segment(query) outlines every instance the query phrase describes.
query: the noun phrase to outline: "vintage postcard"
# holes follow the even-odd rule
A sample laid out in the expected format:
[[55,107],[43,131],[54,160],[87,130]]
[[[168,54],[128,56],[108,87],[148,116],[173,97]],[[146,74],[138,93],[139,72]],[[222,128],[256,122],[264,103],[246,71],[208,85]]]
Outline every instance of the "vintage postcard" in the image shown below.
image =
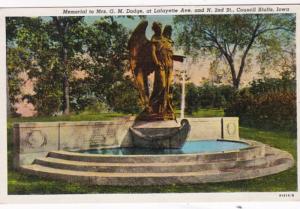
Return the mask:
[[300,201],[299,188],[297,115],[300,30],[300,4],[272,4],[246,5],[199,5],[119,6],[20,8],[0,8],[1,32],[1,119],[1,201],[6,202],[63,202],[170,201],[174,202],[193,201]]

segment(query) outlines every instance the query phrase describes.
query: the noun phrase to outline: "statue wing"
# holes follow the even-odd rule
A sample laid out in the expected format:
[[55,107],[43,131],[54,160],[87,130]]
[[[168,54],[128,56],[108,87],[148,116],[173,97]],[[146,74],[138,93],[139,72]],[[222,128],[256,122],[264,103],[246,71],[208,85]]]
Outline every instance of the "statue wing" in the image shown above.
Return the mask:
[[147,26],[148,26],[148,21],[141,21],[137,27],[136,27],[131,36],[128,43],[128,48],[131,54],[134,50],[134,49],[138,49],[142,47],[150,41],[147,39],[145,34]]
[[133,71],[136,67],[139,62],[143,62],[143,60],[145,56],[145,51],[149,51],[148,49],[150,45],[150,41],[146,38],[145,32],[146,34],[146,29],[148,25],[148,21],[141,21],[137,27],[136,27],[131,36],[128,43],[128,48],[130,55],[130,69]]

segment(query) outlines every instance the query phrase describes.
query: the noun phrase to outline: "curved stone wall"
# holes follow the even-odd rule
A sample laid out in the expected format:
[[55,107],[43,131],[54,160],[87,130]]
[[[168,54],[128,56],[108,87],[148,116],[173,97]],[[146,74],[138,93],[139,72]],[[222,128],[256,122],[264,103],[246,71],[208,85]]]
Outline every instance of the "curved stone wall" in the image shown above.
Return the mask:
[[[48,152],[58,150],[88,149],[106,147],[132,147],[132,138],[129,129],[134,123],[134,117],[125,117],[111,121],[91,121],[69,122],[35,122],[14,124],[14,165],[16,168],[22,165],[31,164],[35,158],[46,156]],[[219,117],[217,118],[187,118],[191,126],[191,130],[189,135],[188,140],[211,139],[232,139],[237,140],[239,139],[238,124],[238,117]]]

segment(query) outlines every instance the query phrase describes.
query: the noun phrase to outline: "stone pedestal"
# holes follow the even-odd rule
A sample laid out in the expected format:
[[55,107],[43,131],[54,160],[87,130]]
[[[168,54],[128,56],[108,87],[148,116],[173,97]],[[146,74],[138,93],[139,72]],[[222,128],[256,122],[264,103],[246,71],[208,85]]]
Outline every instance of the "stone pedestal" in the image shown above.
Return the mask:
[[188,120],[184,119],[180,124],[174,121],[168,121],[146,122],[141,121],[130,128],[132,136],[134,146],[139,147],[153,149],[165,149],[163,148],[176,149],[181,148],[185,142],[187,138],[191,128]]

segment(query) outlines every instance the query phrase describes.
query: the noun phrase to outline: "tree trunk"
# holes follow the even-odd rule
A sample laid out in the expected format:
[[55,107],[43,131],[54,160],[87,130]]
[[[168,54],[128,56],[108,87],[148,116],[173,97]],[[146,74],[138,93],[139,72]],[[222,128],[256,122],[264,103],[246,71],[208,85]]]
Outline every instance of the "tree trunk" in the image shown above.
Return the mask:
[[63,114],[66,115],[70,114],[70,98],[69,94],[70,92],[68,68],[68,59],[67,52],[68,54],[67,47],[67,46],[65,38],[64,38],[66,33],[68,29],[68,24],[64,24],[61,19],[60,19],[57,17],[53,17],[53,21],[55,22],[56,26],[57,29],[60,36],[61,48],[60,56],[61,62],[61,68],[63,75],[62,83],[63,87],[63,96],[62,100],[63,108]]
[[233,86],[235,89],[236,90],[238,90],[240,83],[240,77],[236,75],[235,67],[234,65],[233,58],[231,56],[227,55],[225,56],[227,61],[229,65],[232,78],[232,82]]
[[62,48],[62,61],[63,67],[62,65],[63,77],[63,110],[63,114],[65,115],[69,115],[70,113],[70,97],[69,95],[70,89],[68,77],[68,70],[67,55],[67,51],[63,43]]
[[6,96],[7,104],[7,117],[10,117],[11,115],[11,104],[9,94],[9,87],[8,80],[8,76],[6,76],[6,92],[7,98]]
[[65,74],[63,80],[63,103],[64,105],[63,110],[63,114],[65,115],[69,115],[70,111],[70,103],[69,90],[70,86],[69,88],[69,82],[68,77],[65,72]]
[[67,50],[64,41],[62,41],[61,57],[62,63],[62,69],[61,69],[63,73],[63,110],[63,114],[65,115],[69,115],[70,113],[70,88],[68,72],[68,65],[67,54]]
[[238,90],[239,89],[240,81],[239,79],[235,78],[231,79],[233,80],[233,86],[235,90]]

